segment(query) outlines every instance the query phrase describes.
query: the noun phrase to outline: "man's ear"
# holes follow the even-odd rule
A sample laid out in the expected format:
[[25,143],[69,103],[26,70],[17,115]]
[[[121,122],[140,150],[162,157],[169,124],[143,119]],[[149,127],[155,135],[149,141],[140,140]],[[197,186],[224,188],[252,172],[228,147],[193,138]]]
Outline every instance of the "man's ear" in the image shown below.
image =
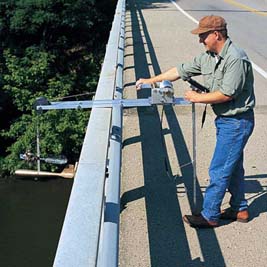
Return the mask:
[[222,34],[218,31],[214,31],[215,36],[216,34],[216,39],[220,41],[224,38],[223,37]]

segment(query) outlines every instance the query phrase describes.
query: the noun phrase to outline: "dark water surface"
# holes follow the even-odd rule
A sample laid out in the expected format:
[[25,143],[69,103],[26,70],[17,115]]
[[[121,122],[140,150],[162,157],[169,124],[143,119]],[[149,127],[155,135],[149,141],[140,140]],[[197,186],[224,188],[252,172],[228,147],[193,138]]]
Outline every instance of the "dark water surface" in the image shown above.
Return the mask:
[[49,179],[36,181],[11,178],[5,180],[0,179],[0,267],[52,267],[55,254],[68,202],[73,180],[63,179]]

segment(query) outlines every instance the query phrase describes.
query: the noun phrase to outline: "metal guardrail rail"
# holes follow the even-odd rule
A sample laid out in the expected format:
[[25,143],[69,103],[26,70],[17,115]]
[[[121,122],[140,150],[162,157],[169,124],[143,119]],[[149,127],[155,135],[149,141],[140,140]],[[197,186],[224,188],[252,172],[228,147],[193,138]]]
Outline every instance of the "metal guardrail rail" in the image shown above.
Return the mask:
[[[91,112],[76,174],[57,250],[53,266],[56,267],[90,267],[94,266],[103,267],[103,266],[114,267],[118,265],[118,247],[120,200],[119,196],[120,190],[121,141],[122,137],[122,109],[119,105],[113,108],[93,108]],[[123,82],[124,34],[125,8],[125,0],[118,0],[117,6],[102,68],[95,97],[95,100],[111,99],[115,98],[120,99],[122,94]]]

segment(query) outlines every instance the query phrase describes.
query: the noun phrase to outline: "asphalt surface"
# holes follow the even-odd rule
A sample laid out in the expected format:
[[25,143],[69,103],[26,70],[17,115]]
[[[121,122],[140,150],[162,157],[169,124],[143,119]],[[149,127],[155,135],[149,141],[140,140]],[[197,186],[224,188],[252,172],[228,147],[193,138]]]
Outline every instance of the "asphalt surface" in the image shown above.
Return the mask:
[[[255,70],[255,89],[257,101],[255,130],[246,148],[245,154],[246,196],[249,201],[251,219],[248,224],[226,221],[220,223],[220,228],[196,230],[183,223],[182,216],[196,210],[200,210],[206,187],[209,181],[208,172],[209,163],[214,149],[215,139],[214,115],[209,107],[204,128],[200,128],[203,105],[197,105],[197,173],[198,179],[196,189],[197,203],[194,202],[192,156],[192,124],[190,107],[166,107],[161,118],[161,107],[130,109],[124,111],[122,175],[121,196],[120,255],[120,267],[174,267],[178,266],[191,267],[239,267],[267,266],[267,193],[267,135],[266,118],[267,114],[266,103],[266,78]],[[141,98],[149,96],[149,91],[143,90],[136,92],[134,84],[137,79],[160,73],[177,64],[191,59],[204,50],[197,37],[190,34],[190,30],[196,27],[196,23],[186,16],[170,1],[156,1],[128,0],[126,19],[126,43],[124,81],[124,98]],[[267,71],[266,33],[267,5],[266,1],[250,1],[211,1],[183,0],[176,3],[197,21],[206,14],[218,14],[225,17],[228,23],[230,37],[246,50],[251,60],[263,71]],[[188,84],[181,80],[174,83],[176,97],[183,96],[185,90],[189,88]],[[227,193],[223,202],[222,208],[228,208],[229,193]]]

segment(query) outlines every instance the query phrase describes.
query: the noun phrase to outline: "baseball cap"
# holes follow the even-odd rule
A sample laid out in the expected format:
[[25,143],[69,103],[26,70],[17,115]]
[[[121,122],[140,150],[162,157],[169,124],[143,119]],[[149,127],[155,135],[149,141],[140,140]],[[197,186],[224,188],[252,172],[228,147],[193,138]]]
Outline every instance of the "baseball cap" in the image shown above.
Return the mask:
[[223,17],[212,15],[209,16],[206,16],[202,18],[199,22],[198,28],[195,29],[190,32],[193,34],[200,34],[214,30],[225,30],[227,24]]

